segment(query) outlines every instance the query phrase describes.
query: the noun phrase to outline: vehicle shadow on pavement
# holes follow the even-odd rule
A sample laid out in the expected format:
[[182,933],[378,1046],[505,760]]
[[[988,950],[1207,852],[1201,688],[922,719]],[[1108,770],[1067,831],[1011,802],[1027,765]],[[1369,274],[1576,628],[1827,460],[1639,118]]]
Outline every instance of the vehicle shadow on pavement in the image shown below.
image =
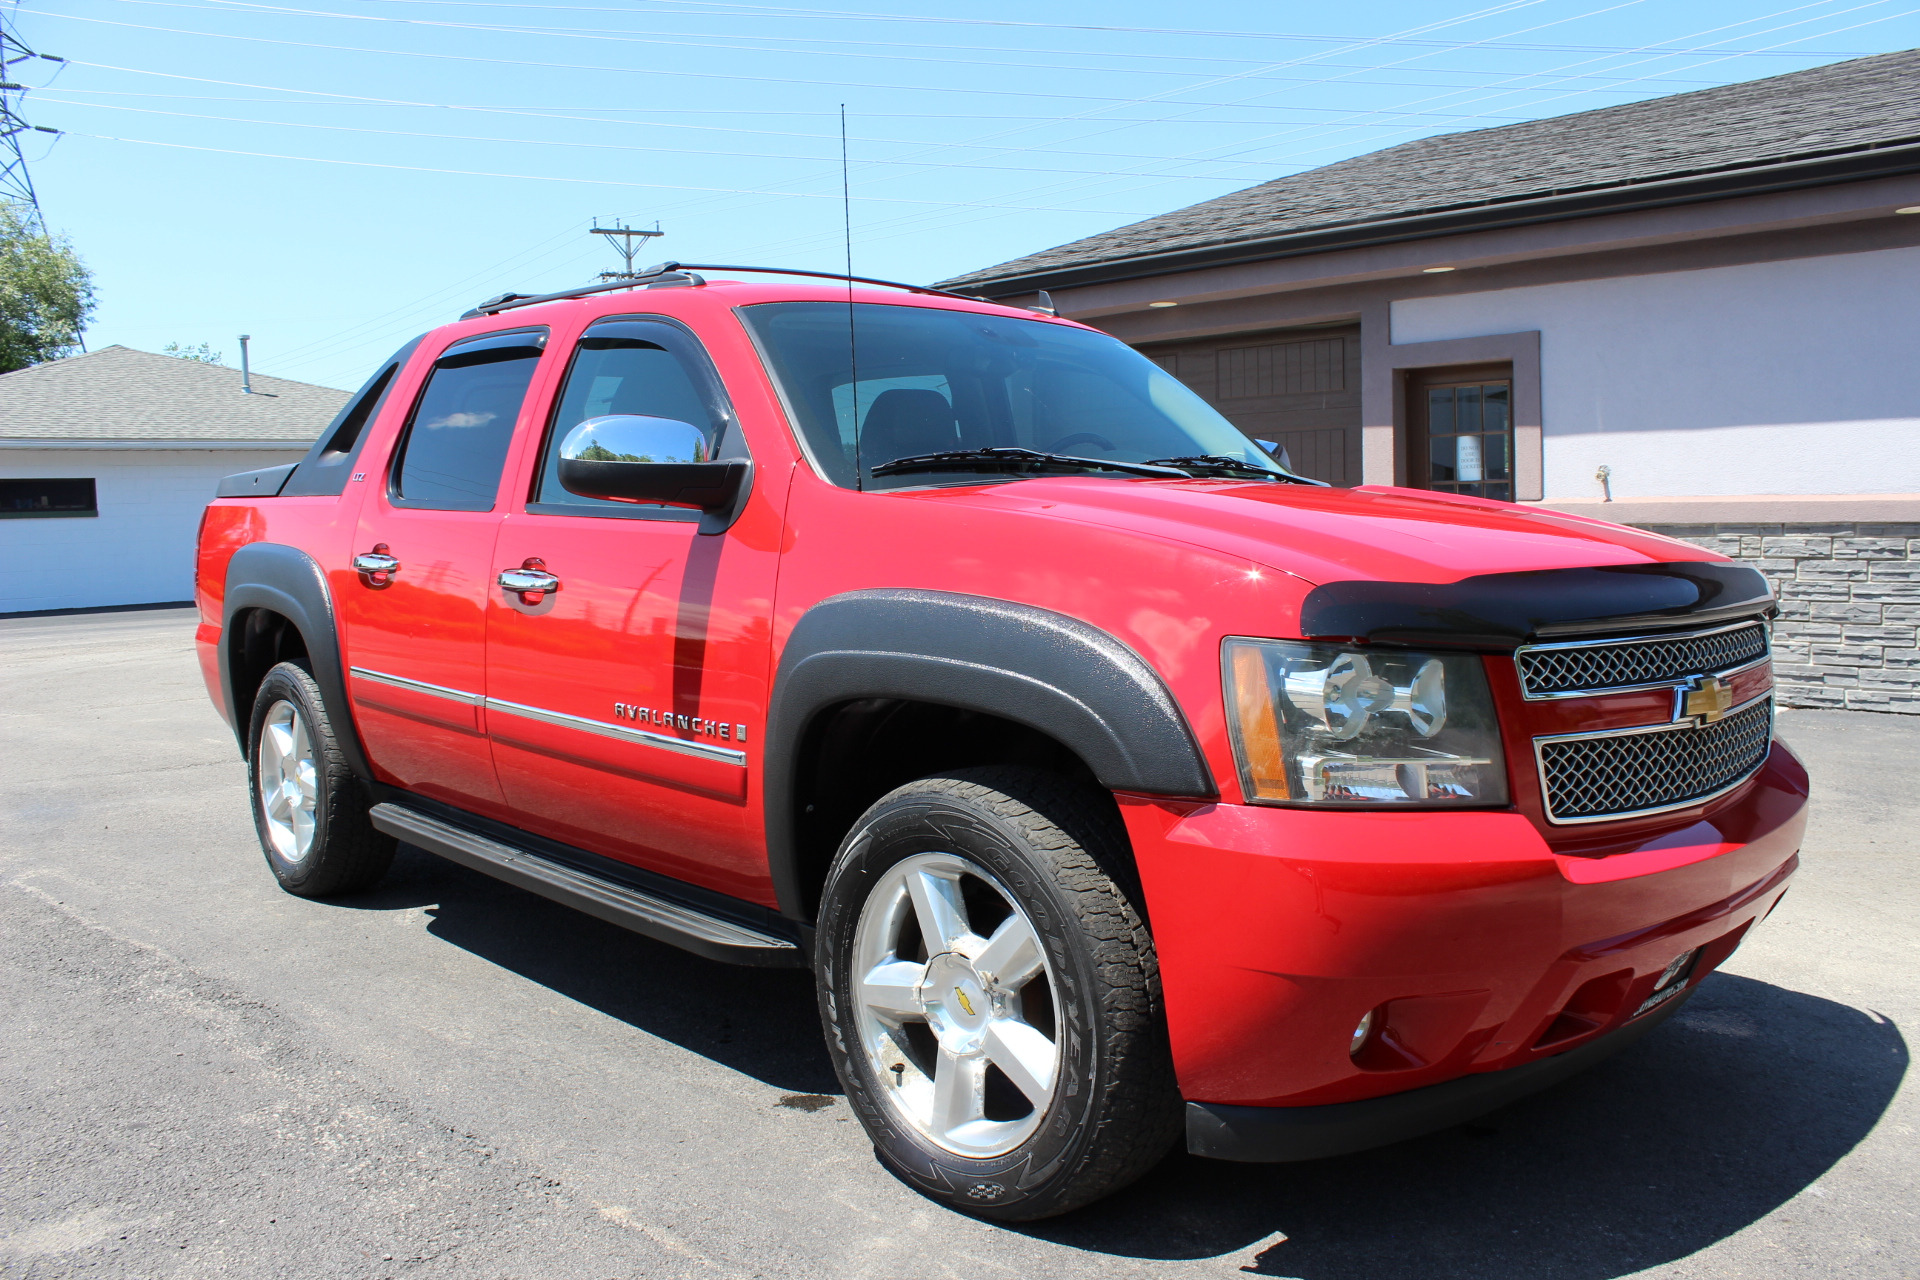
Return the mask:
[[822,1037],[811,976],[801,971],[746,968],[710,961],[644,937],[404,845],[385,881],[373,892],[335,900],[338,906],[367,910],[392,910],[431,905],[428,933],[591,1008],[794,1095],[840,1093]]
[[[1877,1014],[1723,972],[1710,977],[1682,1011],[1644,1041],[1577,1078],[1470,1125],[1380,1150],[1294,1166],[1232,1164],[1175,1154],[1131,1189],[1063,1218],[1008,1229],[1089,1253],[1158,1260],[1202,1260],[1242,1254],[1241,1274],[1319,1280],[1607,1280],[1689,1255],[1758,1221],[1813,1184],[1865,1137],[1889,1105],[1907,1069],[1908,1049],[1897,1026]],[[692,956],[405,846],[383,886],[337,904],[367,911],[433,906],[430,934],[616,1019],[789,1093],[838,1094],[805,972],[734,967]]]
[[[1357,1278],[1603,1280],[1685,1257],[1748,1226],[1813,1184],[1867,1135],[1891,1101],[1907,1067],[1908,1048],[1894,1023],[1837,1003],[1735,975],[1710,976],[1683,1011],[1643,1042],[1581,1076],[1471,1125],[1377,1151],[1298,1165],[1237,1165],[1176,1155],[1129,1191],[1066,1218],[1025,1228],[1031,1235],[1088,1251],[1156,1259],[1219,1257],[1285,1235],[1240,1267],[1241,1273],[1318,1280]],[[1790,1231],[1791,1214],[1774,1222]]]

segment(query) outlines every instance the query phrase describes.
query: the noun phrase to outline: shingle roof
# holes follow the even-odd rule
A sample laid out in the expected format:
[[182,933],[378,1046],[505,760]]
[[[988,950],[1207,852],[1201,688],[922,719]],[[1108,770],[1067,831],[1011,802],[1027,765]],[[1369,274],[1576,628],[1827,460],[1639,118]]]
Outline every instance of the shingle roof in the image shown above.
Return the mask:
[[242,393],[240,370],[117,346],[0,375],[0,440],[184,443],[253,442],[303,447],[313,441],[347,401],[349,392],[255,374],[251,380],[255,394]]
[[965,288],[1050,271],[1483,205],[1742,168],[1920,139],[1920,49],[1868,57],[1783,75],[1535,121],[1430,137],[1331,164],[941,282],[945,288]]

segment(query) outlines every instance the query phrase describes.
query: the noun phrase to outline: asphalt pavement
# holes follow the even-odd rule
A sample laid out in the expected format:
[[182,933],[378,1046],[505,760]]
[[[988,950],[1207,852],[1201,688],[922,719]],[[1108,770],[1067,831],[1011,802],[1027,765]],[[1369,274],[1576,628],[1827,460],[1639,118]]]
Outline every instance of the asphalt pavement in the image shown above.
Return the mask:
[[0,620],[0,1269],[6,1277],[462,1277],[617,1280],[628,1277],[1043,1278],[1286,1276],[1312,1280],[1604,1280],[1615,1276],[1920,1278],[1920,1159],[1904,1032],[1920,1015],[1920,718],[1794,710],[1779,723],[1814,775],[1815,812],[1798,879],[1779,909],[1673,1021],[1604,1066],[1477,1124],[1379,1151],[1301,1166],[1242,1166],[1174,1156],[1136,1187],[1076,1215],[1019,1228],[990,1225],[930,1205],[880,1170],[833,1081],[805,974],[732,968],[688,956],[409,849],[377,892],[342,901],[310,902],[280,893],[261,859],[248,816],[243,762],[199,681],[189,610]]

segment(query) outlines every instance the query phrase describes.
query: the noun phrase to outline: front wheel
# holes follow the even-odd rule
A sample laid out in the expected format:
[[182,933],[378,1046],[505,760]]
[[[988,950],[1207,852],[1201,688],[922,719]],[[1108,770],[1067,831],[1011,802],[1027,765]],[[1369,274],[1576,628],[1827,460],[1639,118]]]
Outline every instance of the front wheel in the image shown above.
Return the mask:
[[269,671],[256,694],[249,736],[249,773],[256,830],[270,868],[283,889],[299,896],[320,897],[366,889],[382,879],[395,853],[397,841],[372,827],[366,793],[348,768],[318,686],[311,674],[295,663],[284,662]]
[[1178,1133],[1180,1113],[1167,1050],[1152,941],[1123,883],[1124,838],[1107,797],[1036,771],[995,767],[921,779],[884,796],[857,823],[828,874],[818,929],[820,998],[835,1068],[883,1163],[922,1193],[970,1213],[1005,1220],[1029,1220],[1062,1213],[1119,1189],[1158,1163]]

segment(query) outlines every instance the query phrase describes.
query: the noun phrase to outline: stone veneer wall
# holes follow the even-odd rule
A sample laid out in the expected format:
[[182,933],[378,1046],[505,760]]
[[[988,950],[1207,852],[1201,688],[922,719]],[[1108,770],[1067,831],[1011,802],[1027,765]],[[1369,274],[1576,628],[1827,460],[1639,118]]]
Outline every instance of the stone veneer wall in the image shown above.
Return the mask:
[[1698,525],[1642,524],[1637,526],[1723,553],[1757,567],[1773,583],[1781,603],[1773,634],[1777,694],[1779,705],[1920,714],[1920,538],[1920,524],[1727,524]]

